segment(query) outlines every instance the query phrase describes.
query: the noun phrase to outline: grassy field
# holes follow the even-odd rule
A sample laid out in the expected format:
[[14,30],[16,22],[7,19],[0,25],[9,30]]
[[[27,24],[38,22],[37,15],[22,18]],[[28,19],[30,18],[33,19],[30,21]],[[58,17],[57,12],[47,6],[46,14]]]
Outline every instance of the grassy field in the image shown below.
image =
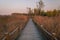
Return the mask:
[[22,15],[0,15],[0,39],[3,38],[3,37],[6,32],[10,33],[11,32],[15,29],[17,28],[15,27],[20,27],[20,29],[22,29],[24,25],[25,25],[28,20],[28,16]]
[[59,39],[60,39],[60,16],[53,17],[43,16],[34,16],[34,20],[36,20],[41,26],[42,24],[44,28],[50,33]]

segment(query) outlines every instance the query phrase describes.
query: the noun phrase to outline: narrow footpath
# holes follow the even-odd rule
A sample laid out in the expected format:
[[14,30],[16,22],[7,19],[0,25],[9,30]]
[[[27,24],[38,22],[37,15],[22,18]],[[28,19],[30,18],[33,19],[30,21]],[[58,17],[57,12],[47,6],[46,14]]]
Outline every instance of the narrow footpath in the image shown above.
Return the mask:
[[22,32],[20,36],[17,40],[45,40],[44,35],[43,37],[44,33],[43,35],[40,31],[39,32],[32,20],[31,18]]

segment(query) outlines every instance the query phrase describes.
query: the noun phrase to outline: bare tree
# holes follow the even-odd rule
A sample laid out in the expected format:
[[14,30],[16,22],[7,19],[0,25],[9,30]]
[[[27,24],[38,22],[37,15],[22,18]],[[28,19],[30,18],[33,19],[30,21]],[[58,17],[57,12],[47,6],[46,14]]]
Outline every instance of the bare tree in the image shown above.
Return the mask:
[[42,0],[40,0],[38,3],[37,8],[38,6],[39,13],[40,15],[41,10],[44,6],[44,4]]

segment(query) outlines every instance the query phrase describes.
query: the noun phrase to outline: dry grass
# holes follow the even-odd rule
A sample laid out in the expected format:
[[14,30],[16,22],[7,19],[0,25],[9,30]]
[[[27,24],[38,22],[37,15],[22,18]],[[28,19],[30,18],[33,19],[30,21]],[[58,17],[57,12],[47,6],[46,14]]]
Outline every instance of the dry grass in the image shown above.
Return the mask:
[[[10,32],[20,25],[22,26],[21,27],[26,23],[28,19],[28,17],[26,16],[13,16],[8,19],[8,23],[7,24],[9,25],[6,25],[10,27],[8,27],[8,31],[10,31]],[[22,23],[23,25],[21,25]]]
[[46,30],[52,34],[55,33],[55,36],[59,38],[60,38],[60,16],[54,17],[41,16],[35,16],[34,19],[35,20],[40,24],[43,25],[43,26]]
[[20,28],[24,26],[23,25],[28,21],[28,16],[22,15],[15,15],[5,16],[1,16],[0,14],[0,39],[4,34],[5,32],[9,32],[9,33],[13,31],[15,28],[20,26]]

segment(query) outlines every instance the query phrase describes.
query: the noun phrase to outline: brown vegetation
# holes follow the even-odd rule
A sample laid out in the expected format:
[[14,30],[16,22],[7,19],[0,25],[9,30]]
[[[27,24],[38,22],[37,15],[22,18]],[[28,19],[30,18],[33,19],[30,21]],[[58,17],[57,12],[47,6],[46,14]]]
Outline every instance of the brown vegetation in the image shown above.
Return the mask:
[[[5,16],[7,15],[3,16],[5,15],[1,16],[0,14],[0,40],[3,38],[6,32],[10,33],[16,29],[18,26],[20,30],[22,30],[27,22],[28,20],[28,16],[27,16],[20,14],[22,15],[17,14],[19,15],[15,15]],[[12,36],[16,37],[14,36],[18,34],[18,30],[17,32],[16,30],[17,34],[16,34]]]
[[[42,26],[50,33],[60,40],[60,13],[59,15],[60,11],[57,12],[55,9],[53,12],[51,11],[45,12],[49,15],[43,16],[34,16],[34,20],[40,25],[44,25]],[[51,12],[53,14],[50,15]]]
[[35,16],[34,19],[35,20],[41,25],[43,25],[43,26],[46,30],[52,34],[55,33],[56,35],[56,37],[60,38],[60,18],[59,20],[60,16],[54,17],[50,17],[44,16],[46,17],[40,16]]

